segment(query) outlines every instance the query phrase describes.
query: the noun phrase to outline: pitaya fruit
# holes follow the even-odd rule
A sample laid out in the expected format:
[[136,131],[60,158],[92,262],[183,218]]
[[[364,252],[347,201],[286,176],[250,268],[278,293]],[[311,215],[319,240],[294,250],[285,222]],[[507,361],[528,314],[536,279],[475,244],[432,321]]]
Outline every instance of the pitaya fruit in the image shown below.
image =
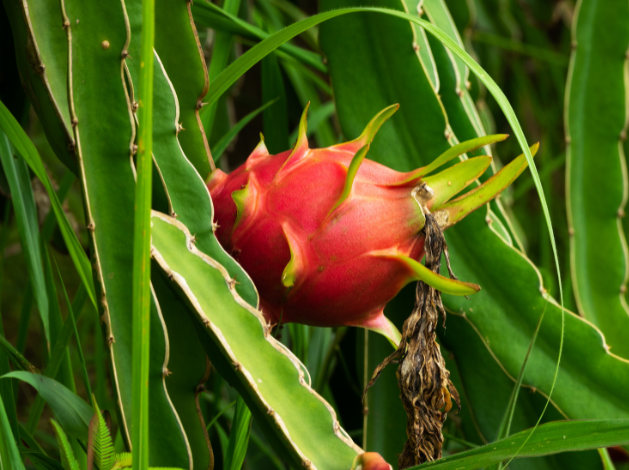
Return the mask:
[[298,139],[293,149],[276,155],[269,154],[262,140],[244,164],[228,175],[218,169],[213,172],[208,183],[215,209],[216,234],[223,247],[239,262],[252,278],[260,294],[262,312],[271,324],[295,322],[318,326],[358,326],[378,331],[397,344],[400,338],[399,332],[383,314],[384,306],[409,282],[420,279],[446,293],[457,295],[468,295],[479,291],[479,286],[442,277],[428,270],[419,262],[423,257],[425,213],[432,212],[445,229],[494,197],[516,178],[526,167],[524,156],[519,157],[480,187],[453,201],[448,201],[482,174],[490,164],[491,156],[476,157],[461,162],[434,176],[427,175],[452,159],[476,148],[504,139],[505,135],[490,136],[463,143],[453,147],[426,167],[407,173],[398,172],[365,158],[377,130],[399,107],[395,105],[384,110],[373,119],[358,139],[323,149],[309,149],[306,134],[306,108],[301,120]]
[[366,452],[357,456],[354,461],[351,470],[393,470],[392,466],[386,462],[380,454],[376,452]]

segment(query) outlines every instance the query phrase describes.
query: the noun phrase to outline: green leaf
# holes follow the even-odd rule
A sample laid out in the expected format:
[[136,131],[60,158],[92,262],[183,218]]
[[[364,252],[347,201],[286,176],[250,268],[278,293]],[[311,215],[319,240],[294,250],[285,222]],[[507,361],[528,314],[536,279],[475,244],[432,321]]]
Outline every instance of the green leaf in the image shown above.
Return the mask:
[[232,281],[225,269],[196,248],[189,231],[177,220],[153,212],[153,256],[178,293],[183,296],[197,325],[197,333],[213,364],[224,378],[237,389],[273,447],[296,468],[308,462],[319,468],[349,468],[359,450],[339,426],[330,406],[310,388],[308,378],[303,375],[304,369],[293,355],[272,337],[259,311],[251,307],[235,294]]
[[51,420],[56,436],[60,451],[62,464],[65,470],[80,470],[79,464],[76,460],[69,441],[68,438],[62,428],[55,420]]
[[262,99],[264,103],[273,100],[277,100],[274,104],[268,108],[263,113],[263,119],[265,142],[270,154],[276,154],[286,150],[290,147],[288,136],[289,132],[288,127],[287,105],[285,89],[281,71],[276,54],[270,54],[262,60],[261,68],[262,70]]
[[252,415],[243,399],[239,396],[236,403],[236,409],[232,425],[228,447],[224,465],[224,470],[241,470],[249,442],[249,437],[251,430]]
[[94,305],[96,306],[96,297],[92,279],[91,266],[79,242],[66,217],[60,202],[54,190],[38,153],[33,144],[15,119],[4,105],[0,102],[0,126],[15,148],[26,161],[35,174],[44,185],[50,198],[53,210],[57,219],[60,229],[77,271]]
[[88,470],[92,470],[94,462],[99,470],[111,470],[116,461],[114,453],[114,445],[108,428],[95,400],[94,403],[95,412],[90,422],[89,431],[87,456],[88,462]]
[[7,135],[0,133],[0,159],[11,190],[13,205],[22,247],[25,254],[30,281],[33,286],[33,292],[42,321],[46,340],[50,348],[49,300],[47,294],[40,249],[40,236],[37,217],[37,210],[32,189],[27,165],[21,157],[15,156]]
[[275,99],[267,102],[263,105],[245,116],[232,127],[229,130],[226,134],[222,136],[218,142],[214,146],[212,153],[214,161],[217,162],[239,132],[261,112],[262,112],[268,107],[275,103],[278,99]]
[[[501,426],[516,384],[526,351],[521,352],[514,370],[508,372],[496,360],[488,346],[468,318],[449,312],[445,329],[438,332],[442,340],[440,345],[449,352],[445,355],[448,368],[454,376],[460,374],[460,382],[455,384],[463,399],[460,434],[477,444],[485,444],[502,438],[500,434]],[[518,459],[517,466],[532,470],[563,468],[587,470],[601,469],[600,460],[595,451],[577,453],[566,453],[534,459]],[[546,404],[546,397],[526,382],[519,392],[513,411],[511,426],[511,434],[533,427]],[[542,422],[554,421],[566,419],[566,414],[553,406],[546,411]],[[532,365],[528,364],[525,372],[530,372]],[[528,338],[527,348],[532,338]]]
[[[41,242],[41,251],[43,260],[47,294],[49,299],[51,299],[49,315],[50,329],[50,348],[54,356],[51,355],[47,369],[49,377],[57,379],[61,384],[68,388],[71,392],[76,393],[76,391],[69,351],[67,347],[70,336],[66,325],[66,335],[62,338],[63,328],[63,321],[58,301],[57,293],[48,253],[45,243]],[[29,414],[27,427],[30,433],[34,433],[44,407],[44,401],[41,395],[38,395],[32,408]],[[72,326],[72,320],[68,319],[69,326]]]
[[24,371],[30,371],[28,372],[38,373],[37,368],[34,366],[11,345],[6,339],[3,334],[0,338],[0,346],[11,362],[17,368]]
[[155,21],[155,0],[142,0],[142,23],[140,47],[140,67],[137,100],[139,106],[137,114],[139,124],[136,162],[135,215],[133,229],[133,255],[132,314],[133,320],[132,375],[132,418],[131,437],[133,452],[133,465],[136,470],[147,470],[149,466],[149,389],[148,385],[150,370],[150,323],[153,300],[150,283],[151,205],[152,201],[153,137],[153,100]]
[[0,397],[0,464],[4,463],[12,470],[24,470],[24,466],[20,456],[12,430],[6,412],[2,397]]
[[10,21],[16,49],[16,59],[24,87],[43,127],[48,141],[57,156],[73,173],[77,174],[75,143],[68,104],[68,92],[67,83],[68,77],[67,38],[62,23],[61,3],[42,0],[26,0],[21,2],[11,1],[3,1]]
[[49,457],[41,452],[35,451],[26,447],[21,446],[19,449],[22,456],[30,460],[37,470],[64,470],[63,466],[56,460]]
[[[211,83],[225,68],[234,50],[233,41],[231,34],[220,31],[216,31],[213,40],[213,47],[211,57],[211,61],[208,68],[208,78]],[[203,125],[206,135],[210,138],[212,134],[218,101],[209,105],[203,117]],[[229,14],[237,14],[240,7],[240,0],[226,0],[223,4],[223,11]],[[213,154],[213,160],[216,161],[218,157]]]
[[[534,457],[569,451],[578,451],[595,448],[629,444],[629,420],[585,420],[583,421],[562,421],[545,424],[539,427],[519,453],[519,457]],[[531,433],[531,430],[526,430],[502,440],[474,449],[419,466],[412,467],[412,470],[424,469],[455,470],[471,470],[485,467],[507,459],[517,451]]]
[[[248,38],[262,40],[270,36],[270,34],[255,26],[244,21],[215,5],[206,1],[202,1],[193,3],[192,10],[196,22],[208,28],[220,31],[228,32]],[[311,67],[323,73],[327,72],[327,68],[323,63],[320,55],[288,43],[279,46],[280,50],[302,63]]]
[[571,229],[570,246],[570,264],[575,295],[580,313],[601,330],[613,353],[629,359],[629,309],[624,297],[628,278],[627,272],[629,261],[621,220],[627,196],[627,172],[622,142],[626,137],[629,112],[626,51],[629,40],[629,5],[624,2],[580,2],[575,12],[572,40],[574,44],[568,78],[565,108],[567,153],[567,191],[569,223]]
[[0,379],[15,378],[25,382],[33,386],[48,404],[54,413],[57,420],[62,429],[71,437],[87,441],[89,423],[93,414],[93,410],[78,396],[56,381],[43,375],[20,371],[15,371],[1,377]]

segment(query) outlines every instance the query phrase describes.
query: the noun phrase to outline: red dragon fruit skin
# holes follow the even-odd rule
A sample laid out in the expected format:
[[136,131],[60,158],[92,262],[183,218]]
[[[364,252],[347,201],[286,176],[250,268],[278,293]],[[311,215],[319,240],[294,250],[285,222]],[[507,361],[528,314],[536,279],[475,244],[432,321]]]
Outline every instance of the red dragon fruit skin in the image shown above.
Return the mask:
[[[458,295],[469,295],[479,290],[478,286],[444,278],[428,271],[418,262],[423,256],[425,215],[438,200],[442,207],[448,197],[435,197],[431,190],[423,185],[427,168],[404,174],[365,158],[370,143],[379,127],[398,107],[393,105],[375,117],[361,136],[354,141],[324,149],[309,149],[305,131],[305,110],[300,127],[300,135],[294,149],[271,156],[262,141],[243,165],[228,175],[217,169],[208,182],[215,210],[216,234],[220,243],[243,267],[252,278],[260,294],[262,311],[271,324],[295,322],[318,326],[359,326],[379,331],[394,342],[399,341],[399,333],[383,314],[384,306],[409,282],[420,279],[438,284],[440,290]],[[489,157],[479,157],[448,168],[445,178],[458,177],[452,170],[458,168],[463,177],[446,183],[443,177],[434,179],[433,184],[452,196],[483,173],[491,161]],[[460,203],[446,214],[454,213],[460,218]]]

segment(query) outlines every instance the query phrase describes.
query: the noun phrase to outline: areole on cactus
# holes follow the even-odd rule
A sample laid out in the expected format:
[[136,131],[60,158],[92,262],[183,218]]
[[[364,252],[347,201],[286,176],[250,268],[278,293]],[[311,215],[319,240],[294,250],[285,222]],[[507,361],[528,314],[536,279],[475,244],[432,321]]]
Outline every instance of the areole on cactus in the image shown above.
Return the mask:
[[445,293],[456,295],[472,295],[481,288],[477,285],[443,277],[425,268],[420,262],[424,255],[424,234],[425,214],[432,213],[444,230],[495,197],[527,167],[524,155],[518,157],[483,184],[455,199],[451,199],[482,175],[491,163],[491,157],[483,156],[467,159],[431,176],[435,170],[464,153],[504,139],[506,135],[486,136],[456,145],[425,167],[407,173],[399,172],[365,158],[378,129],[399,107],[393,104],[376,115],[358,139],[323,149],[309,149],[306,133],[307,106],[301,118],[298,139],[293,149],[276,155],[269,154],[262,139],[245,163],[228,175],[218,169],[213,172],[208,183],[215,208],[216,233],[221,244],[237,259],[252,278],[260,293],[262,312],[272,324],[295,322],[318,326],[359,326],[380,332],[397,345],[401,335],[383,313],[384,306],[409,282],[420,280]]

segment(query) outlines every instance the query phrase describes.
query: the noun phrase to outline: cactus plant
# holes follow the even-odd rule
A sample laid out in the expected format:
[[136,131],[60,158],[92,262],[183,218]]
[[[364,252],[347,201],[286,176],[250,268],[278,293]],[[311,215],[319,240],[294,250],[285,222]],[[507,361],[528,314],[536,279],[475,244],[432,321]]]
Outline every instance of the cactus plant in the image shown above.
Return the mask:
[[[113,408],[123,447],[117,467],[164,466],[200,470],[227,465],[284,466],[329,469],[388,468],[402,448],[406,434],[397,385],[386,370],[370,393],[360,416],[359,392],[353,396],[355,361],[363,378],[392,350],[385,338],[343,327],[353,325],[375,329],[397,344],[402,323],[412,310],[405,283],[417,279],[424,281],[425,298],[438,299],[434,286],[445,292],[443,302],[449,316],[447,335],[431,320],[427,337],[436,356],[435,330],[452,357],[444,354],[453,384],[462,392],[461,427],[450,425],[444,448],[445,453],[509,434],[509,425],[500,426],[502,404],[508,404],[504,419],[520,430],[534,424],[545,403],[535,394],[520,397],[510,389],[542,312],[547,311],[528,365],[516,383],[554,394],[546,419],[629,417],[625,400],[627,363],[608,353],[598,331],[581,318],[566,313],[566,343],[560,376],[553,378],[563,310],[540,288],[535,247],[526,260],[518,235],[537,231],[533,222],[520,229],[499,200],[487,205],[533,158],[511,106],[493,81],[465,51],[477,37],[462,30],[473,25],[471,3],[476,4],[484,28],[516,27],[543,7],[513,12],[514,2],[501,2],[499,14],[486,8],[491,2],[451,2],[452,17],[444,0],[372,0],[382,8],[333,10],[308,18],[290,0],[223,1],[223,8],[205,2],[155,1],[155,40],[146,42],[153,23],[150,1],[101,2],[2,0],[12,29],[0,28],[3,39],[14,39],[17,67],[2,67],[0,96],[23,96],[4,79],[19,72],[35,113],[29,116],[9,98],[0,108],[0,158],[9,180],[10,200],[0,171],[0,198],[5,201],[0,246],[0,264],[15,253],[11,208],[16,208],[22,254],[5,263],[12,283],[21,269],[29,274],[19,332],[0,328],[0,368],[4,374],[13,367],[37,371],[24,357],[35,356],[44,376],[15,372],[0,381],[0,460],[19,469],[26,455],[36,467],[85,469],[83,450],[90,449],[87,425],[97,406],[88,393],[75,389],[72,373],[78,366],[87,391],[93,385],[100,404]],[[617,228],[625,178],[610,169],[594,176],[613,183],[604,205],[596,198],[600,185],[586,185],[600,158],[586,147],[604,141],[606,162],[620,158],[627,103],[622,98],[627,5],[581,0],[569,94],[571,220],[575,230],[573,263],[575,288],[582,315],[599,326],[615,349],[626,328],[613,326],[624,313],[624,265],[615,257],[600,258],[587,221],[598,220],[616,254],[623,254],[624,236]],[[540,455],[539,444],[551,442],[550,452],[625,443],[623,423],[562,423],[524,433],[428,466],[490,466],[517,454]],[[266,143],[275,154],[297,139],[294,149],[269,156],[262,142],[242,168],[227,170],[256,143],[242,134],[236,152],[225,150],[217,171],[210,150],[223,149],[233,104],[239,117],[244,100],[233,102],[239,77],[266,56],[261,81],[265,129],[280,131]],[[471,70],[492,92],[525,153],[498,173],[488,146],[501,136],[485,136],[474,104],[484,101]],[[429,267],[421,266],[426,228],[435,217],[446,231],[454,270],[466,283],[440,276],[433,252]],[[600,78],[603,67],[609,67],[610,85],[603,95],[614,103],[613,133],[604,122],[587,123],[580,105],[601,106],[600,85],[583,79]],[[49,214],[40,235],[34,214],[42,194],[32,193],[27,164],[45,185],[62,235],[50,244],[55,219]],[[57,261],[64,284],[72,264],[82,282],[64,326],[53,263]],[[62,463],[47,456],[50,445],[34,433],[46,401],[54,413]],[[24,400],[14,400],[16,378],[34,383],[39,395],[29,412],[28,426],[18,426]],[[91,336],[70,347],[72,334],[83,336],[87,329],[103,331],[111,365],[111,384],[106,381],[103,343],[81,353]],[[37,329],[27,329],[33,298],[43,322],[47,346],[32,352]],[[321,55],[312,29],[298,46],[285,41],[341,14],[344,20],[321,27]],[[70,193],[80,228],[76,235],[62,204],[74,174],[78,184]],[[22,289],[4,289],[3,322],[12,326],[14,298]],[[401,112],[374,134],[395,108],[387,108],[360,134],[368,118],[392,102],[401,102]],[[567,63],[567,39],[560,54],[521,48],[560,65]],[[571,459],[570,469],[596,468],[597,453]],[[100,312],[74,325],[88,296]],[[234,52],[233,39],[260,42],[242,54]],[[517,106],[534,94],[530,90],[510,97],[519,115],[527,115]],[[560,154],[551,131],[545,129],[544,149]],[[361,1],[321,1],[321,7],[360,6]],[[298,115],[308,101],[312,101],[310,130]],[[421,357],[410,340],[396,354]],[[564,456],[544,458],[544,466],[560,469]],[[268,324],[291,323],[278,340]],[[141,349],[144,368],[141,374],[130,358]],[[577,439],[561,439],[561,431],[572,437],[569,424],[581,427]],[[111,440],[99,415],[98,439]],[[608,55],[595,75],[587,65]],[[519,153],[507,142],[497,147],[507,155]],[[142,281],[145,302],[130,287]],[[330,379],[338,363],[347,377]],[[446,394],[441,387],[433,396],[438,406]],[[112,467],[111,459],[95,459],[98,467]],[[138,391],[140,407],[131,400],[131,387]],[[493,76],[501,62],[487,59]],[[524,42],[540,39],[524,29]],[[70,260],[50,247],[69,250]],[[514,73],[518,88],[526,74]],[[239,403],[233,420],[229,402]],[[61,189],[55,195],[54,182],[62,177]],[[600,437],[583,445],[587,433]]]

